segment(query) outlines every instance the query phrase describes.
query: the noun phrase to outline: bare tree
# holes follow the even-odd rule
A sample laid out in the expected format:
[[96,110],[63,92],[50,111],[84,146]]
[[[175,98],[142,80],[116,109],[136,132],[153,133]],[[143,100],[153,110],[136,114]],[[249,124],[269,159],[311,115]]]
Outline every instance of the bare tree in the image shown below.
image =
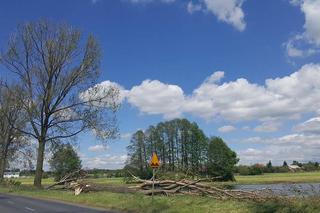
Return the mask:
[[7,51],[1,54],[0,62],[19,77],[20,81],[20,91],[15,95],[21,104],[28,120],[27,128],[18,129],[26,135],[34,138],[38,141],[36,171],[34,182],[34,186],[41,187],[45,149],[48,143],[56,142],[73,137],[86,130],[93,130],[95,134],[105,142],[108,139],[116,137],[118,133],[117,125],[115,114],[119,106],[119,90],[115,87],[104,87],[94,86],[99,75],[100,55],[100,49],[98,44],[91,34],[86,41],[81,40],[82,36],[80,31],[67,25],[55,24],[43,20],[38,22],[30,23],[19,26],[17,32],[9,42]]
[[0,83],[0,181],[3,181],[4,171],[8,164],[8,159],[12,158],[17,151],[21,149],[25,146],[27,142],[23,136],[20,131],[16,131],[18,130],[14,127],[23,128],[25,124],[25,120],[23,119],[21,107],[20,106],[15,99],[11,94],[16,90],[12,87],[10,88]]

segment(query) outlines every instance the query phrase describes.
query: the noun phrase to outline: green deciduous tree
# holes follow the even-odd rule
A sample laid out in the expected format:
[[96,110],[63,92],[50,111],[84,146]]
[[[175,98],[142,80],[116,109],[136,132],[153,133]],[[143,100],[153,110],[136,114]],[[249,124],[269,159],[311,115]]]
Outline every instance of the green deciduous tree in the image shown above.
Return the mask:
[[139,176],[142,177],[148,176],[146,173],[148,168],[148,164],[147,157],[145,139],[145,135],[143,131],[139,130],[135,133],[134,133],[130,141],[130,145],[127,147],[128,153],[130,157],[129,162],[130,160],[130,168],[138,173]]
[[[133,134],[130,144],[128,147],[128,158],[126,168],[134,172],[138,175],[148,176],[150,173],[150,168],[148,165],[150,158],[153,152],[157,153],[161,163],[160,170],[164,172],[181,172],[190,175],[206,175],[204,174],[223,176],[227,179],[233,177],[232,173],[233,167],[237,162],[236,154],[228,148],[226,144],[220,138],[214,138],[210,139],[211,149],[211,153],[208,152],[209,140],[196,123],[192,123],[185,119],[175,119],[173,120],[159,123],[155,126],[151,126],[144,132],[140,130]],[[224,143],[215,142],[219,139]],[[219,166],[214,163],[222,162]]]
[[239,160],[237,157],[236,153],[230,149],[222,139],[218,137],[213,137],[209,139],[208,158],[208,173],[214,176],[222,176],[224,180],[234,180],[233,171],[235,166]]
[[67,174],[71,174],[70,173],[81,169],[81,161],[78,155],[71,145],[69,144],[62,144],[57,147],[54,152],[52,157],[49,162],[52,172],[53,170],[54,176],[56,181],[59,180]]

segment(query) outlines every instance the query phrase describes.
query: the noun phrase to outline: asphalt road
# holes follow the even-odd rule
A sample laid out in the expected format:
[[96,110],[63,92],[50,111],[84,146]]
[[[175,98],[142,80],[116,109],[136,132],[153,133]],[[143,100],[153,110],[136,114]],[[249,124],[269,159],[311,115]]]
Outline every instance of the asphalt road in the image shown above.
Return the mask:
[[115,213],[110,211],[106,211],[90,208],[76,205],[68,204],[60,202],[43,200],[18,196],[9,195],[5,194],[0,194],[0,213]]

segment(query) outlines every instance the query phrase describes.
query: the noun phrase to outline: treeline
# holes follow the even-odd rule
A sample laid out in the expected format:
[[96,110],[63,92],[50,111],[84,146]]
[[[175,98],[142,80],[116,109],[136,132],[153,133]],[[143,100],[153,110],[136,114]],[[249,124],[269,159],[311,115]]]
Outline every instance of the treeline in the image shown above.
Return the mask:
[[290,168],[290,167],[286,161],[283,162],[282,166],[273,166],[271,161],[270,161],[266,164],[255,164],[250,166],[246,165],[239,165],[235,167],[234,172],[240,175],[261,175],[265,173],[283,173],[297,171],[305,171],[307,172],[318,171],[320,170],[319,163],[317,162],[312,162],[310,161],[306,163],[301,163],[297,161],[293,161],[291,165],[299,166],[298,169],[294,169]]
[[108,178],[123,177],[125,176],[125,172],[124,169],[113,169],[115,170],[109,169],[99,169],[93,168],[95,169],[90,169],[85,171],[88,173],[89,177],[98,178],[103,178],[101,177]]
[[129,146],[127,147],[129,156],[125,167],[141,177],[149,177],[151,174],[149,163],[150,158],[153,152],[157,152],[161,165],[161,172],[180,172],[192,175],[200,175],[223,176],[224,179],[233,179],[233,172],[234,166],[238,161],[236,154],[227,146],[221,138],[215,137],[208,138],[195,122],[191,122],[186,119],[176,119],[166,122],[161,122],[154,126],[150,126],[146,131],[139,130],[133,134]]
[[[125,175],[125,170],[123,169],[113,169],[115,170],[109,169],[99,169],[93,168],[95,169],[84,169],[90,178],[100,178],[102,177],[107,178],[124,177]],[[24,170],[14,169],[12,170],[7,170],[9,171],[13,171],[13,172],[17,171],[18,173],[20,170],[20,176],[34,176],[35,174],[35,170]],[[53,171],[44,171],[43,176],[43,178],[53,177],[55,176],[55,172]]]

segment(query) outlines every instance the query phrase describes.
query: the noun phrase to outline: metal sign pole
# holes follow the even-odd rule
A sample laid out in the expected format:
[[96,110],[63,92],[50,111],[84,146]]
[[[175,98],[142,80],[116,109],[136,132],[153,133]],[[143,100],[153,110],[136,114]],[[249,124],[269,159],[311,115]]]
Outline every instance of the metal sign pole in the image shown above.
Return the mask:
[[155,173],[156,167],[157,169],[160,165],[160,164],[157,154],[154,152],[151,158],[150,165],[151,166],[153,170],[152,183],[152,204],[154,201],[154,189],[155,177]]
[[153,168],[153,174],[152,181],[153,179],[152,188],[152,201],[153,203],[154,195],[154,188],[155,174],[155,168]]

